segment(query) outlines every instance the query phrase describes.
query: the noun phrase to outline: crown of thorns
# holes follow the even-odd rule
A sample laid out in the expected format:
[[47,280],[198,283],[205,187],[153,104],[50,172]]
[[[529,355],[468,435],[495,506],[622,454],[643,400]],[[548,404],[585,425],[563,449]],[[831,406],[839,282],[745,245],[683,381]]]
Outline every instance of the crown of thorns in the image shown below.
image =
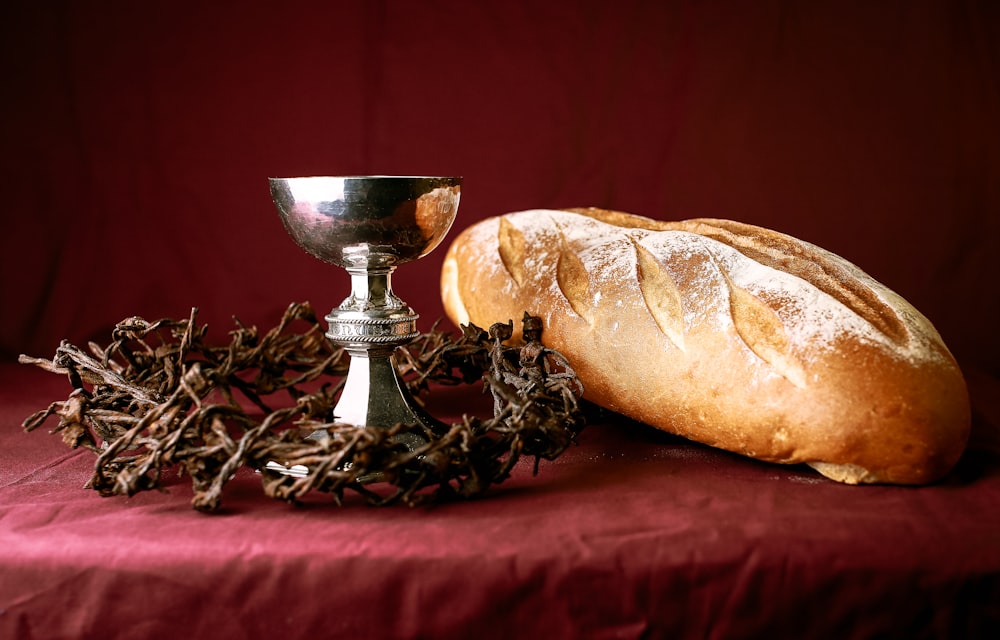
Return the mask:
[[[312,491],[327,492],[341,505],[346,490],[361,494],[371,505],[416,504],[448,497],[470,498],[505,480],[520,457],[533,457],[536,474],[541,459],[554,460],[574,441],[585,422],[578,400],[583,390],[566,358],[541,344],[542,321],[526,313],[523,319],[523,345],[509,345],[514,322],[493,324],[488,331],[469,324],[458,338],[434,328],[398,352],[402,377],[413,394],[427,393],[436,385],[483,383],[495,399],[492,418],[465,417],[442,432],[403,423],[387,429],[338,423],[333,413],[348,367],[346,352],[327,341],[309,303],[290,304],[278,325],[263,334],[237,321],[228,345],[210,345],[205,339],[207,326],[196,323],[197,309],[186,319],[148,322],[134,316],[117,324],[107,348],[90,342],[86,351],[64,341],[51,360],[22,356],[19,360],[68,377],[73,389],[66,400],[55,402],[24,420],[25,430],[35,430],[54,415],[59,419],[54,431],[70,446],[87,448],[97,456],[89,486],[105,497],[163,488],[177,475],[191,479],[194,509],[218,511],[225,486],[242,466],[259,471],[265,495],[294,503]],[[426,443],[412,450],[400,443],[400,434],[417,431]],[[306,472],[292,475],[275,470],[300,467]],[[307,437],[324,430],[329,438]]]

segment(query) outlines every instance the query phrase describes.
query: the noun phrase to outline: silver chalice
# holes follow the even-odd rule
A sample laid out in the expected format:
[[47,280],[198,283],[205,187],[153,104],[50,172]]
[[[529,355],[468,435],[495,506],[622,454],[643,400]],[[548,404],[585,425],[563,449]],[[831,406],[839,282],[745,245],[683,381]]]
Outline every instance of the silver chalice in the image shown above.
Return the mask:
[[[347,379],[333,414],[340,423],[387,428],[399,423],[424,425],[434,431],[443,426],[415,403],[399,376],[394,350],[419,336],[415,323],[419,316],[392,291],[391,274],[401,264],[422,258],[440,244],[454,222],[460,198],[461,178],[405,176],[324,177],[269,178],[271,194],[285,227],[295,242],[309,254],[347,270],[351,283],[351,294],[325,317],[328,324],[327,338],[345,349],[351,357]],[[413,432],[400,437],[411,450],[425,443]]]

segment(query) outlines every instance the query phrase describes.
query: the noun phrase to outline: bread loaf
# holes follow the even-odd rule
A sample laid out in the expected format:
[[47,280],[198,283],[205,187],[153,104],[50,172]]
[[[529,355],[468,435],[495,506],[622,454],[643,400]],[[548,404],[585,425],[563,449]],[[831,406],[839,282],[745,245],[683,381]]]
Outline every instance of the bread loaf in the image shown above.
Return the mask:
[[818,247],[774,231],[726,220],[657,221],[610,210],[531,210],[482,221],[457,236],[446,255],[441,278],[443,303],[452,322],[484,325],[519,318],[525,310],[544,319],[543,342],[567,355],[585,387],[585,398],[614,411],[686,438],[766,461],[809,464],[825,476],[847,483],[923,484],[942,478],[956,463],[969,437],[970,419],[968,395],[960,369],[931,323],[905,300],[844,259]]

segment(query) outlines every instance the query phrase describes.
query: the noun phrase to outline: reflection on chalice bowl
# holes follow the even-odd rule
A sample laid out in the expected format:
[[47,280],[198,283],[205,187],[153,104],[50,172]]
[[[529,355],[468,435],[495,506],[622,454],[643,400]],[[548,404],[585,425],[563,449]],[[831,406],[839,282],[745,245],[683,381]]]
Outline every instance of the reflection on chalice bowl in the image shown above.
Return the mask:
[[[316,258],[346,269],[351,278],[351,294],[325,318],[328,324],[327,337],[335,344],[343,346],[351,357],[348,375],[333,415],[338,423],[388,428],[398,423],[421,424],[435,430],[444,426],[427,414],[413,400],[399,376],[393,351],[419,336],[416,326],[418,315],[391,290],[391,275],[398,265],[424,257],[441,243],[454,221],[460,199],[461,177],[351,176],[270,178],[271,195],[287,231],[298,245]],[[413,449],[424,443],[418,435],[410,433],[402,436],[404,444]],[[312,437],[323,437],[323,431]]]

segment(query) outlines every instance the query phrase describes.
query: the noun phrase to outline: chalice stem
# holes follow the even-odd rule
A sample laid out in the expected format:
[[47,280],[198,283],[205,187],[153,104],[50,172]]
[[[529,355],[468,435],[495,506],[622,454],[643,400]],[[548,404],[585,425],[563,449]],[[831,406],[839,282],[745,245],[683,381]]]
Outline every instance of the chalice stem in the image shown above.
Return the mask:
[[[334,409],[334,419],[341,423],[389,428],[397,424],[420,425],[435,432],[442,427],[441,423],[425,412],[414,400],[399,375],[394,352],[397,347],[407,344],[419,335],[416,326],[417,314],[391,291],[392,266],[369,268],[348,268],[352,287],[350,296],[327,316],[328,328],[327,336],[333,343],[343,346],[351,358],[347,378],[338,403]],[[397,435],[398,440],[412,450],[426,443],[428,439],[418,431]]]
[[388,267],[380,270],[362,269],[348,269],[351,279],[351,295],[342,306],[347,305],[357,305],[365,309],[398,309],[404,306],[402,302],[393,292],[391,286],[391,276],[396,267]]

